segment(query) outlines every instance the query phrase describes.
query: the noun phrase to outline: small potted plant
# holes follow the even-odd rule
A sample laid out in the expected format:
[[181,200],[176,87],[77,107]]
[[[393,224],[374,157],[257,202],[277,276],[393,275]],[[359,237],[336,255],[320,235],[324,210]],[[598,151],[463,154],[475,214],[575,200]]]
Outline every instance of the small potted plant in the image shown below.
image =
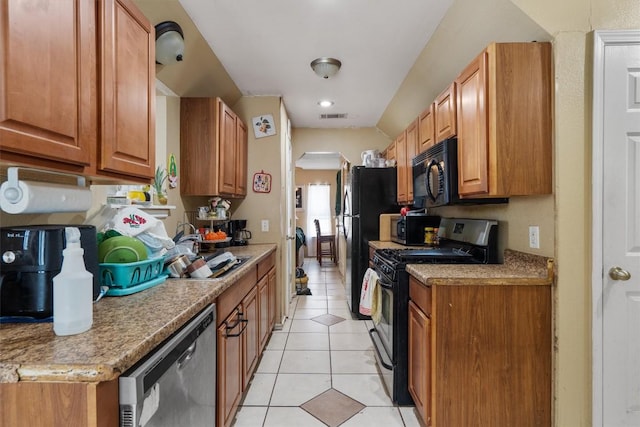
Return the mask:
[[155,192],[154,197],[154,204],[162,205],[166,205],[168,201],[163,188],[164,183],[167,178],[166,170],[158,166],[156,169],[154,181],[153,186]]

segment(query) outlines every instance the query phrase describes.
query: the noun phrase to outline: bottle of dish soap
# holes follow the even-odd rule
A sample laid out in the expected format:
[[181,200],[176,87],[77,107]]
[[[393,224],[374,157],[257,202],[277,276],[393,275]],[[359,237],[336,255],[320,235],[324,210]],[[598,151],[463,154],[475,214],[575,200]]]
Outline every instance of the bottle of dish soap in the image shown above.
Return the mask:
[[81,247],[79,229],[75,227],[65,227],[66,247],[63,251],[63,260],[60,273],[53,278],[53,328],[56,335],[70,335],[82,333],[91,328],[93,321],[93,275],[87,271],[84,261],[84,251]]

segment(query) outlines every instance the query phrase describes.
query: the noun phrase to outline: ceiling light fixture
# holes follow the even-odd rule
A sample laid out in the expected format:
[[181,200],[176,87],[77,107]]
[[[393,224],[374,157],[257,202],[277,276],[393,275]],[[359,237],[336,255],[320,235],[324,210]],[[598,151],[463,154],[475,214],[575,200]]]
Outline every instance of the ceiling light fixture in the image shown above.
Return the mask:
[[324,108],[327,108],[332,106],[333,104],[334,106],[334,102],[329,100],[323,100],[318,102],[318,105]]
[[164,65],[175,63],[183,60],[184,48],[184,41],[182,29],[176,22],[170,21],[165,21],[155,26],[156,38],[156,63]]
[[314,72],[320,77],[327,79],[337,73],[341,66],[341,62],[337,59],[326,57],[321,57],[312,61],[310,65]]

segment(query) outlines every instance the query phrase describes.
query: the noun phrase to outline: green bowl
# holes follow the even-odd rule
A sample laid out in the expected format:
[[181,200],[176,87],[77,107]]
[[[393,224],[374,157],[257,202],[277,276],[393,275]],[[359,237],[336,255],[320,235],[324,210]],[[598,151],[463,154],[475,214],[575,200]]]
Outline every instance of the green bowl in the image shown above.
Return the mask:
[[144,245],[139,239],[127,236],[115,236],[103,241],[98,247],[98,258],[100,263],[128,263],[142,261],[146,260],[148,256],[146,247]]

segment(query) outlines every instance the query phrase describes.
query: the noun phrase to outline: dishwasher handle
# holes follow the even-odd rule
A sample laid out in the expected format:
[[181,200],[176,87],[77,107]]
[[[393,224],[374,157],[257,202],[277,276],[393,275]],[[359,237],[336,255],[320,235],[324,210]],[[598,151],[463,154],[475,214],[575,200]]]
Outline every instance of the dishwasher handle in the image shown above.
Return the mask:
[[178,359],[177,364],[179,370],[181,369],[188,364],[193,357],[196,351],[197,347],[197,341],[194,341],[183,353]]

